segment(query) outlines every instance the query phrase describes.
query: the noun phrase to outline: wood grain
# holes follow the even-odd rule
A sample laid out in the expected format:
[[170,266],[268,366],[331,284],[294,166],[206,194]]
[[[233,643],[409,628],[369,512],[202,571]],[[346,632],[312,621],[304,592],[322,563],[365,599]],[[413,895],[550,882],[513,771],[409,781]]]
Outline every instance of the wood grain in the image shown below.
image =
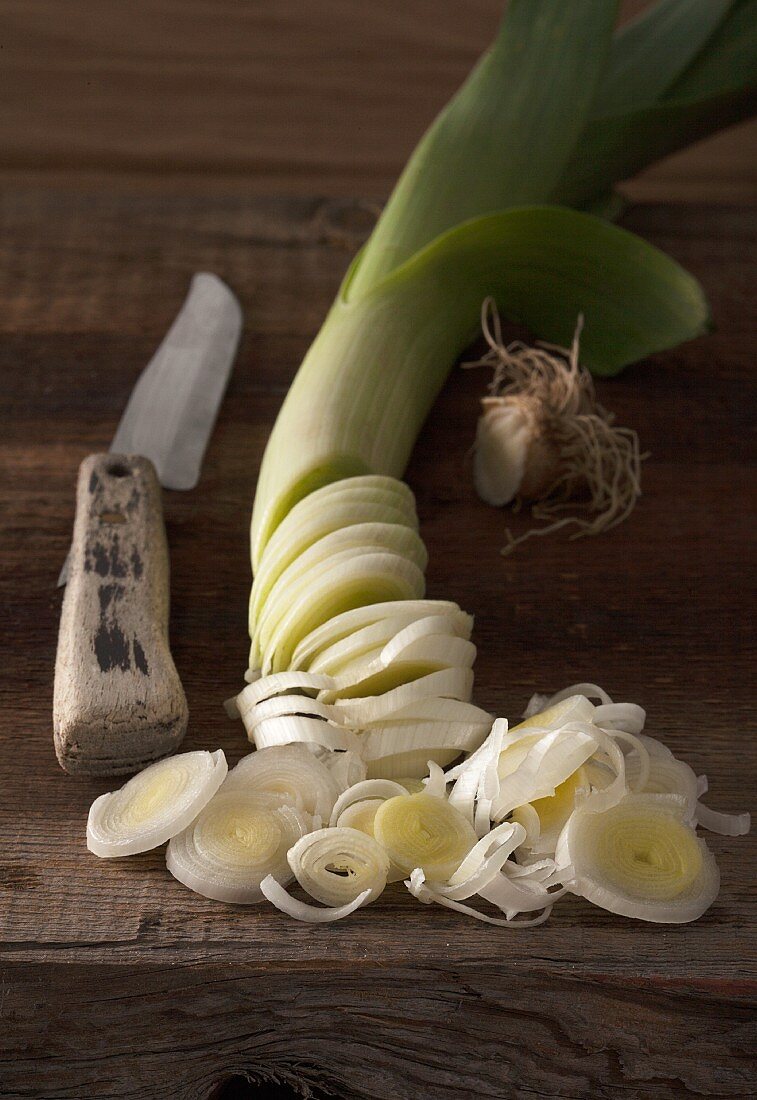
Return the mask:
[[66,591],[62,605],[55,670],[53,708],[54,742],[59,764],[71,774],[99,776],[130,774],[178,748],[186,731],[188,719],[187,701],[171,655],[168,635],[170,596],[169,556],[163,517],[161,488],[153,462],[138,455],[103,453],[88,456],[82,463],[78,474],[77,504]]
[[[93,175],[105,187],[115,174],[129,174],[135,187],[157,186],[206,193],[364,194],[384,199],[426,126],[457,88],[494,35],[505,0],[380,0],[370,3],[342,0],[133,0],[3,0],[0,48],[0,142],[3,170],[71,181]],[[755,201],[755,124],[745,124],[664,161],[631,186],[633,198],[708,200],[716,202]],[[623,15],[643,8],[643,0],[625,0]]]
[[[239,689],[247,655],[248,525],[256,474],[273,417],[370,218],[361,203],[58,191],[28,187],[4,192],[0,224],[0,505],[2,521],[0,712],[0,960],[3,991],[0,1096],[204,1100],[228,1077],[309,1083],[342,1098],[597,1098],[748,1097],[754,1085],[754,839],[712,838],[724,885],[714,908],[692,927],[639,926],[569,898],[543,928],[503,931],[472,924],[443,909],[418,905],[399,885],[349,921],[329,928],[298,925],[268,908],[223,907],[192,894],[166,874],[162,852],[105,863],[86,852],[84,833],[88,804],[111,783],[61,774],[50,744],[52,674],[60,599],[54,583],[70,537],[77,465],[87,453],[107,446],[133,384],[177,311],[194,270],[213,270],[231,284],[246,311],[245,336],[196,491],[164,494],[172,570],[171,645],[192,713],[186,748],[224,748],[232,764],[247,750],[243,727],[226,719],[220,702]],[[717,331],[599,385],[600,399],[638,430],[648,450],[642,502],[628,523],[595,541],[537,540],[509,559],[499,557],[505,517],[474,498],[468,454],[484,377],[455,370],[422,435],[409,471],[430,555],[429,594],[454,598],[476,615],[477,702],[504,715],[517,716],[531,692],[589,678],[649,709],[649,729],[711,778],[710,805],[723,810],[749,810],[757,776],[753,689],[755,574],[745,557],[755,527],[750,416],[754,397],[753,218],[739,209],[649,207],[631,211],[624,222],[676,256],[705,282]]]

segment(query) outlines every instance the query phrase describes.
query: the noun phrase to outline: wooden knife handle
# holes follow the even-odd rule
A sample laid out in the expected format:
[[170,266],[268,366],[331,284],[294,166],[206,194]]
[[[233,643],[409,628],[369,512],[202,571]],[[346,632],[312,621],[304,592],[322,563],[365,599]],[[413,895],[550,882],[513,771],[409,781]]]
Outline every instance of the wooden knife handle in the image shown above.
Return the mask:
[[189,708],[171,655],[168,640],[169,598],[169,558],[162,511],[161,488],[152,463],[142,456],[110,454],[91,455],[81,464],[78,480],[76,514],[68,580],[61,615],[54,683],[54,743],[59,762],[67,772],[88,775],[115,775],[133,771],[177,748],[186,732]]

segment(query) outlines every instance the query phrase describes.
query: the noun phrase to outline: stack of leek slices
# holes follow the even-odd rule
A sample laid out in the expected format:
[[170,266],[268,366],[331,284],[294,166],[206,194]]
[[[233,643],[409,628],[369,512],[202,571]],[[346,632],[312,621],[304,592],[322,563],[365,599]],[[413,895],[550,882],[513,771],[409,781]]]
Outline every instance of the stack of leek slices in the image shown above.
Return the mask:
[[[356,749],[330,750],[311,740],[258,749],[228,771],[223,753],[190,752],[152,764],[117,791],[97,798],[90,811],[87,834],[89,850],[104,858],[143,852],[167,841],[166,866],[176,879],[207,898],[249,905],[265,900],[299,920],[321,923],[340,919],[375,900],[389,883],[400,881],[423,904],[435,903],[490,924],[526,926],[544,922],[559,899],[572,892],[613,913],[659,923],[681,923],[697,919],[715,900],[720,885],[716,864],[696,826],[733,837],[749,831],[749,815],[722,815],[700,803],[708,784],[657,740],[644,734],[644,710],[632,704],[616,704],[596,685],[578,684],[551,698],[534,697],[523,721],[511,728],[498,718],[481,744],[447,772],[430,760],[425,777],[367,778],[367,766]],[[294,690],[294,673],[276,673],[285,689]],[[287,888],[295,883],[310,900],[303,900]]]
[[259,749],[301,742],[316,751],[351,752],[364,762],[368,778],[424,777],[430,760],[443,767],[481,745],[491,728],[492,716],[470,703],[476,648],[470,640],[473,619],[452,602],[424,599],[427,552],[417,532],[418,524],[413,493],[403,482],[386,476],[368,475],[339,480],[309,494],[292,508],[265,545],[256,573],[250,601],[251,652],[247,686],[228,707],[242,718],[250,740]]

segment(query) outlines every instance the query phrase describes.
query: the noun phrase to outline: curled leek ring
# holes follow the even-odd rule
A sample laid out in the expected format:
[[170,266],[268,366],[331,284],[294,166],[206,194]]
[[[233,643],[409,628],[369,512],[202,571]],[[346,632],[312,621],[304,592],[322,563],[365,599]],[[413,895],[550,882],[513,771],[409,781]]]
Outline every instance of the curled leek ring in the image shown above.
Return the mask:
[[303,889],[315,899],[329,906],[339,906],[351,903],[360,895],[367,892],[364,905],[377,898],[386,886],[389,864],[386,853],[373,837],[357,829],[346,827],[337,827],[318,830],[302,837],[292,848],[288,855],[289,866]]

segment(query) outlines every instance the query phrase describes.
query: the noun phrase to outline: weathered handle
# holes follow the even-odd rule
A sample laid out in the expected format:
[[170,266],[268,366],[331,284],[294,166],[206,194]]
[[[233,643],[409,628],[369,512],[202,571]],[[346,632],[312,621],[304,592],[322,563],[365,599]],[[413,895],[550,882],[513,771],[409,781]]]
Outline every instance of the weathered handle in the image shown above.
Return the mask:
[[54,736],[57,758],[66,772],[90,775],[110,775],[134,771],[177,748],[184,735],[189,717],[186,699],[170,652],[168,640],[169,596],[169,558],[162,512],[161,489],[151,461],[135,455],[96,454],[85,459],[79,470],[76,513],[68,582],[62,608],[55,673],[54,698]]

